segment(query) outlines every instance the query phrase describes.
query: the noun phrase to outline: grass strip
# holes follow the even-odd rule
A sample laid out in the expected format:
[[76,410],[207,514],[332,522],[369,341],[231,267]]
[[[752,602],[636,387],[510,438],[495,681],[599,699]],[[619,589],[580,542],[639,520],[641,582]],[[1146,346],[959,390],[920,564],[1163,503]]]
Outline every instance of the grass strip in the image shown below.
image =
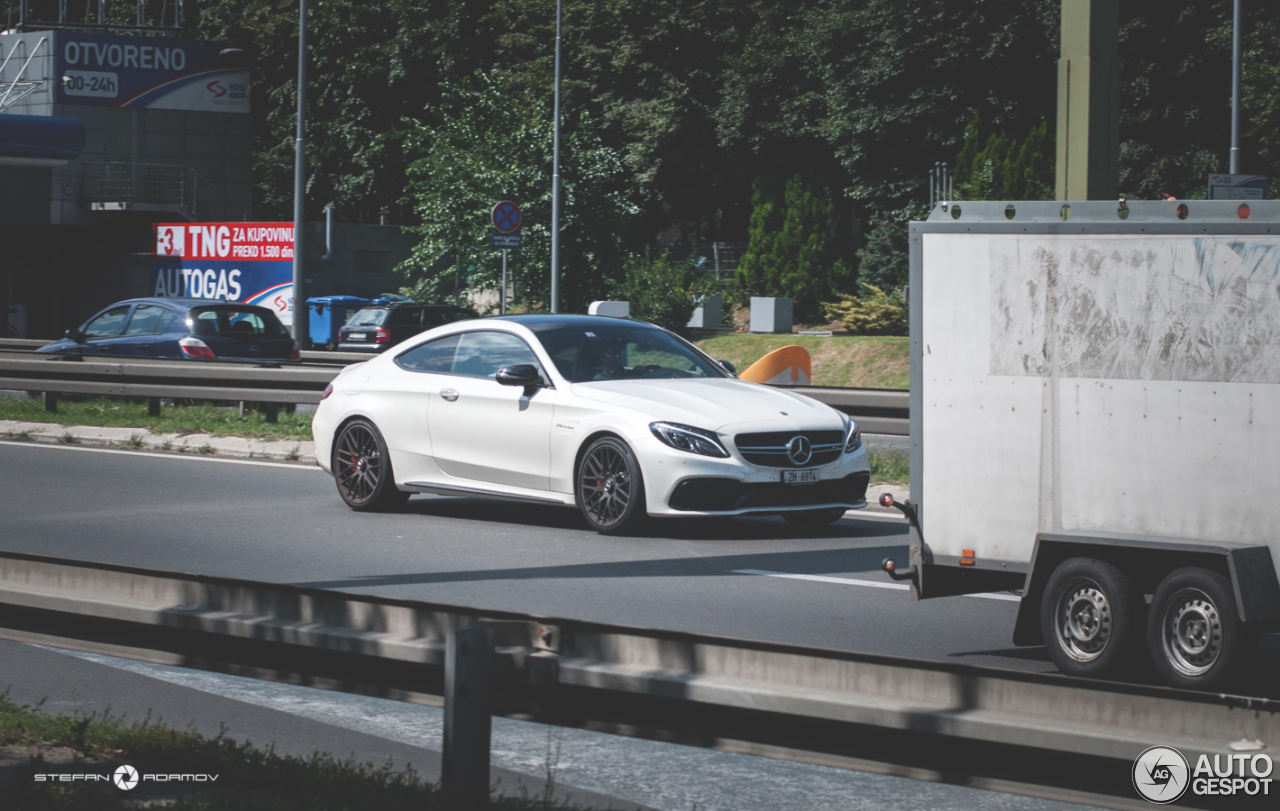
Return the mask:
[[909,454],[891,449],[869,450],[868,455],[872,482],[882,484],[893,484],[909,486],[910,482]]
[[57,413],[44,411],[43,401],[0,398],[0,419],[100,427],[131,427],[144,428],[154,433],[183,434],[203,432],[218,436],[234,436],[258,438],[265,440],[311,440],[311,414],[288,414],[281,410],[276,424],[266,422],[264,413],[247,408],[242,415],[236,407],[224,404],[196,403],[162,407],[160,417],[148,417],[146,402],[106,398],[74,400],[59,398]]
[[770,352],[787,345],[800,345],[810,353],[812,378],[810,385],[844,387],[903,389],[909,388],[909,338],[902,337],[852,336],[848,335],[814,336],[783,334],[726,333],[697,339],[694,343],[713,358],[728,360],[741,372]]
[[[389,763],[379,767],[318,753],[308,758],[281,755],[229,739],[224,732],[212,738],[172,728],[148,719],[133,723],[106,713],[53,714],[12,701],[7,694],[0,694],[0,754],[23,757],[8,772],[8,785],[0,782],[5,811],[37,811],[71,809],[90,811],[122,811],[142,806],[187,811],[355,811],[374,808],[385,811],[430,811],[441,807],[438,787],[407,766],[402,771]],[[35,774],[111,774],[123,763],[134,767],[141,774],[218,774],[214,783],[143,783],[127,793],[108,782],[36,782]],[[511,811],[550,809],[587,811],[579,806],[557,803],[545,797],[513,798],[491,797],[490,808]]]

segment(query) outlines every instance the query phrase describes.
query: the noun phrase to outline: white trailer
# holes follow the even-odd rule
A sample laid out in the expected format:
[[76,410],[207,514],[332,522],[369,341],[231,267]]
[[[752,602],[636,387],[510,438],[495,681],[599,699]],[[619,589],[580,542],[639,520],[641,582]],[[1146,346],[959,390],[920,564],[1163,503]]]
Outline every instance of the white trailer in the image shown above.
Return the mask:
[[1280,630],[1280,248],[1280,202],[945,202],[911,228],[911,502],[901,507],[912,523],[909,568],[884,563],[894,578],[911,580],[915,599],[1000,590],[1023,592],[1013,637],[1016,645],[1044,644],[1063,673],[1099,677],[1116,675],[1146,652],[1169,685],[1215,689],[1247,658],[1260,632]]

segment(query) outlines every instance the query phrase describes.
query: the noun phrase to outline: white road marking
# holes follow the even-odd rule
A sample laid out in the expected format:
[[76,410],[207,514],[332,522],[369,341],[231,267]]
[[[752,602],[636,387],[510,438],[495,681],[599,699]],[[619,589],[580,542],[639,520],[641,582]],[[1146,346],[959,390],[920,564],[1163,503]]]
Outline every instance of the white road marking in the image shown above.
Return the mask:
[[[909,590],[910,586],[904,583],[888,582],[826,576],[798,574],[772,571],[744,569],[745,570],[735,570],[731,573],[788,579],[896,590]],[[1005,601],[1019,602],[1021,598],[1015,595],[1000,593],[979,593],[962,596]]]
[[296,470],[323,471],[317,466],[262,461],[243,459],[229,459],[204,456],[173,453],[155,453],[122,449],[94,448],[31,442],[0,441],[0,445],[4,445],[97,453],[122,454],[145,457],[222,463],[227,464],[253,465]]
[[885,521],[891,521],[905,523],[907,518],[900,513],[891,513],[862,509],[858,510],[850,510],[845,513],[845,518],[880,520]]

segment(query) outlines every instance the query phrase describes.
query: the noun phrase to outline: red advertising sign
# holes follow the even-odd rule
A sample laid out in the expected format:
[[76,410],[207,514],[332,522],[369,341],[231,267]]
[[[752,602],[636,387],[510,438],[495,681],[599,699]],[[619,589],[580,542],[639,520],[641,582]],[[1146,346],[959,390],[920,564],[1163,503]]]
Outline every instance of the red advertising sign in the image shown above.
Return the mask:
[[223,223],[155,224],[155,256],[178,259],[203,260],[208,259],[262,261],[293,261],[293,223],[262,223],[232,222]]

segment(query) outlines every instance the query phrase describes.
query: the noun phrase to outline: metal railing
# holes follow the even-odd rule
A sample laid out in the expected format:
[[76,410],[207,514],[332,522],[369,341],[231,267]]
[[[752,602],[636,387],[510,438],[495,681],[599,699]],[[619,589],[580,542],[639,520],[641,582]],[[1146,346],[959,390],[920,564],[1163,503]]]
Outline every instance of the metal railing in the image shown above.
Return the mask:
[[[304,364],[294,366],[262,367],[239,363],[210,363],[186,361],[137,360],[97,357],[32,355],[30,345],[43,342],[0,339],[0,389],[157,398],[178,398],[285,403],[317,403],[325,386],[340,372],[340,366],[374,357],[361,353],[329,352],[303,352]],[[808,387],[787,388],[823,402],[857,419],[864,433],[906,437],[909,430],[908,391],[896,390]]]
[[28,67],[43,46],[48,41],[48,37],[41,37],[24,61],[12,80],[3,80],[3,74],[5,69],[20,48],[25,48],[26,40],[18,39],[0,64],[0,88],[4,91],[0,98],[0,111],[15,105],[24,98],[42,88],[46,82],[42,79],[38,80],[22,80]]
[[251,215],[251,205],[234,201],[211,182],[187,166],[128,162],[105,161],[84,166],[83,203],[93,210],[148,210],[171,211],[192,219],[201,219],[201,213],[217,207],[244,220]]
[[[302,683],[414,702],[435,703],[446,693],[446,646],[459,629],[486,628],[493,634],[493,678],[486,688],[490,713],[623,734],[1122,808],[1146,808],[1130,783],[1135,758],[1150,745],[1175,746],[1194,764],[1199,755],[1233,755],[1236,741],[1280,741],[1280,701],[1084,680],[951,663],[923,661],[408,601],[315,588],[176,573],[0,551],[0,637],[182,666]],[[1215,799],[1187,794],[1179,806],[1216,808]]]

